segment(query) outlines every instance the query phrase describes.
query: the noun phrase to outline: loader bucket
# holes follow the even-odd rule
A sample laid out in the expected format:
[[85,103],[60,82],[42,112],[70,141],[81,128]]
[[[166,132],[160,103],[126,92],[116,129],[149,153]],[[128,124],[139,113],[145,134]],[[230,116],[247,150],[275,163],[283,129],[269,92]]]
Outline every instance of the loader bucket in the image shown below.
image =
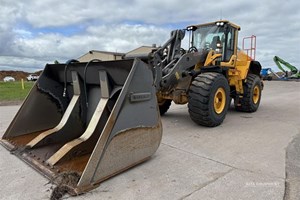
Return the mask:
[[[13,153],[58,185],[64,184],[71,195],[76,195],[92,189],[98,186],[100,182],[148,159],[153,155],[159,146],[162,135],[162,127],[156,99],[156,93],[153,83],[152,71],[145,63],[138,59],[132,60],[81,63],[73,62],[66,64],[47,64],[42,74],[30,92],[2,138],[0,143]],[[69,177],[73,177],[73,181],[63,180]]]

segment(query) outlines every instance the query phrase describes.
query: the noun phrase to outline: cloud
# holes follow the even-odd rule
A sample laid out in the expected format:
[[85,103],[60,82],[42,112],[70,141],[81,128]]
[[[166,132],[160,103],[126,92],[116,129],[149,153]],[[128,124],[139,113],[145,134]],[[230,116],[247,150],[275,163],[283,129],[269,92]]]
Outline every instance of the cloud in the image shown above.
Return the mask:
[[9,50],[14,37],[13,29],[15,24],[20,16],[20,14],[17,10],[21,7],[20,6],[16,1],[16,3],[11,1],[0,1],[1,5],[0,20],[1,18],[0,25],[0,42],[1,46],[0,51],[0,55],[9,54]]
[[[0,56],[0,65],[3,70],[18,70],[32,72],[39,70],[42,70],[47,62],[47,60],[43,59],[31,58],[25,57],[7,56]],[[37,66],[35,67],[32,66]],[[9,66],[8,64],[9,62]]]
[[242,27],[240,34],[240,47],[242,37],[257,34],[257,59],[262,63],[263,67],[270,67],[275,66],[272,59],[275,54],[279,56],[296,66],[300,66],[298,56],[300,39],[299,35],[300,29],[300,14],[297,10],[300,4],[297,0],[251,1],[242,1],[234,2],[227,0],[221,0],[213,4],[208,1],[190,0],[183,2],[179,0],[155,0],[149,1],[127,0],[115,0],[111,1],[97,0],[75,1],[67,0],[63,1],[53,0],[36,1],[32,0],[24,1],[18,0],[14,1],[0,0],[1,6],[0,21],[0,69],[15,68],[34,69],[43,67],[46,62],[51,62],[58,60],[63,62],[71,58],[76,58],[93,49],[97,50],[125,52],[142,45],[161,44],[169,38],[169,34],[172,29],[183,28],[190,24],[197,24],[217,20],[222,17],[236,23]]
[[[0,66],[7,66],[16,67],[18,61],[26,69],[31,61],[32,68],[39,68],[43,67],[45,63],[52,63],[55,59],[64,62],[72,58],[77,58],[92,49],[117,52],[126,52],[143,45],[150,45],[154,43],[161,44],[169,37],[169,30],[151,25],[136,25],[122,24],[120,25],[105,25],[89,27],[85,32],[79,35],[67,36],[55,33],[40,33],[33,38],[31,33],[25,30],[18,29],[14,30],[15,37],[13,42],[10,45],[10,51],[12,56],[0,57]],[[45,61],[42,66],[40,61]],[[20,59],[24,57],[24,61]]]

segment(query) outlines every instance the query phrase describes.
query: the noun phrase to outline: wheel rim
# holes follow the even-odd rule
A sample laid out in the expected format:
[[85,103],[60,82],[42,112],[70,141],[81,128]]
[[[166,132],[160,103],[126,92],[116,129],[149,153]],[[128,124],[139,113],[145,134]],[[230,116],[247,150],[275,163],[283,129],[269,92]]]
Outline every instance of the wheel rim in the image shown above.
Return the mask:
[[256,85],[253,90],[253,97],[252,97],[254,105],[255,104],[257,104],[259,100],[260,94],[259,86],[257,85]]
[[218,88],[218,89],[215,94],[214,99],[214,109],[217,114],[221,114],[223,111],[225,107],[226,98],[225,91],[223,88]]

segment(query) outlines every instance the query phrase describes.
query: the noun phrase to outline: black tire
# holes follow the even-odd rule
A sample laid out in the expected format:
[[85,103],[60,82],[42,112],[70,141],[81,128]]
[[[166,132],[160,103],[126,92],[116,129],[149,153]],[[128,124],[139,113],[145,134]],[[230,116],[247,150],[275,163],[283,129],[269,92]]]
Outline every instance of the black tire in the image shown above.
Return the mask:
[[247,78],[243,86],[244,92],[244,93],[243,97],[238,99],[236,97],[235,102],[235,108],[237,111],[244,112],[255,112],[258,108],[260,103],[262,90],[262,86],[261,81],[258,75],[252,74],[248,74]]
[[[229,92],[230,94],[230,88],[227,80],[222,74],[211,72],[207,73],[199,74],[192,82],[189,92],[189,97],[188,108],[191,119],[197,124],[209,127],[214,127],[219,125],[222,123],[226,116],[230,101]],[[221,92],[221,98],[218,97]]]
[[171,105],[172,101],[173,100],[166,99],[161,102],[158,102],[160,114],[161,116],[165,114],[167,112]]

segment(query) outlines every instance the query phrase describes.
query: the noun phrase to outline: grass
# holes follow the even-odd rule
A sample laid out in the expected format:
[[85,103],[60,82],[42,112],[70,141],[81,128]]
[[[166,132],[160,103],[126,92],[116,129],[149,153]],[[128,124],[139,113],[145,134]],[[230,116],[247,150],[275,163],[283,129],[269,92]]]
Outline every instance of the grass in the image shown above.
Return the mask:
[[18,81],[14,82],[0,82],[0,101],[20,101],[24,100],[27,95],[34,84],[34,82],[30,82],[24,81],[24,89],[22,89],[22,85],[21,81]]

